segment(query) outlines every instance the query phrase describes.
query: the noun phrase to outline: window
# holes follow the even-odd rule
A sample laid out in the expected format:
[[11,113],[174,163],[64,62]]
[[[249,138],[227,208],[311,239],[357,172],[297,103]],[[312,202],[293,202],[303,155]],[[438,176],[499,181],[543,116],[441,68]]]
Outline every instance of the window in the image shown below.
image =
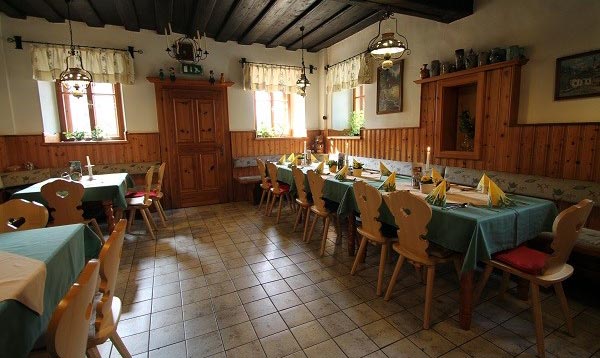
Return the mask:
[[56,85],[58,110],[60,119],[60,126],[61,132],[85,132],[85,137],[91,137],[92,130],[97,129],[102,129],[101,135],[105,138],[112,139],[124,139],[124,131],[123,110],[120,84],[100,83],[92,83],[89,89],[85,90],[83,97],[77,98],[70,94],[65,92],[61,84],[57,80]]
[[254,91],[255,107],[255,118],[257,137],[302,137],[306,136],[304,97],[296,94],[286,94],[279,92]]
[[352,89],[353,99],[353,111],[364,111],[365,109],[365,97],[364,86],[360,85]]

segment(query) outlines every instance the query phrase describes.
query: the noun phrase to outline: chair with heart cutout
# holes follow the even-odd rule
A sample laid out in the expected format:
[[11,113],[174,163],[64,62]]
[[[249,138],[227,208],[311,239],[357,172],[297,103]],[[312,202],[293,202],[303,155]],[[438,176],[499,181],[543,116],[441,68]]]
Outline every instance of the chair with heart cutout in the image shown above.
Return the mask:
[[48,221],[48,211],[42,204],[21,199],[12,199],[0,205],[0,233],[42,228],[46,226]]

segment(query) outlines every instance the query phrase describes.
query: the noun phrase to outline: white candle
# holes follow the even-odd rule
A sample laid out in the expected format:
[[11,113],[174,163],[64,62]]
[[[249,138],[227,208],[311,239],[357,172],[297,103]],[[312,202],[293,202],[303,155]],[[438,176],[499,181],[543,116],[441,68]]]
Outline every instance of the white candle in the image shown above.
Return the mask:
[[430,153],[431,149],[428,145],[427,149],[426,162],[426,170],[429,170],[430,162]]
[[333,153],[334,151],[334,142],[331,138],[330,143],[330,153]]
[[170,46],[169,41],[168,33],[166,27],[165,30],[165,35],[166,43],[166,47],[168,50]]
[[201,38],[198,29],[196,34],[198,42],[200,42]]
[[306,147],[307,149],[306,145],[306,141],[303,141],[303,148],[304,148],[303,152],[306,153]]
[[168,24],[169,34],[172,34],[172,30],[170,22]]
[[91,164],[89,156],[86,156],[87,164],[89,166],[91,166]]
[[347,141],[345,144],[345,153],[348,154],[349,152],[349,144]]

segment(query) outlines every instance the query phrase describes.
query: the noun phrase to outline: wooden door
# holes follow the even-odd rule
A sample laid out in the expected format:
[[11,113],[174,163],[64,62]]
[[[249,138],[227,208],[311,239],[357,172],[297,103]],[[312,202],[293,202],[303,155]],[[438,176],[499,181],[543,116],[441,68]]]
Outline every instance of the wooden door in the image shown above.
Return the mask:
[[[167,158],[168,170],[166,176],[169,180],[168,189],[170,195],[171,207],[187,207],[228,202],[231,196],[231,156],[228,124],[226,86],[206,86],[198,85],[194,88],[188,85],[176,86],[177,81],[164,86],[160,91],[163,118],[159,118],[159,129],[161,141],[161,153],[163,158]],[[184,82],[197,82],[188,80]]]

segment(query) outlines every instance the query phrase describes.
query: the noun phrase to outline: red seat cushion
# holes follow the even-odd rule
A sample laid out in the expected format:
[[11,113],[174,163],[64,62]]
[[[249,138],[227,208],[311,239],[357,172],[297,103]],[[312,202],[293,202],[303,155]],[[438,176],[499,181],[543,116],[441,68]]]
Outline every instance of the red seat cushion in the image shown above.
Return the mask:
[[502,252],[495,255],[494,259],[519,270],[534,275],[540,275],[543,271],[544,266],[549,255],[543,252],[523,246],[519,246],[519,247]]
[[290,185],[283,183],[279,183],[279,187],[280,193],[290,192]]
[[[145,191],[131,191],[133,192],[129,192],[124,196],[127,198],[143,197],[145,195]],[[150,196],[151,198],[156,196],[156,192],[154,191],[150,191]]]

